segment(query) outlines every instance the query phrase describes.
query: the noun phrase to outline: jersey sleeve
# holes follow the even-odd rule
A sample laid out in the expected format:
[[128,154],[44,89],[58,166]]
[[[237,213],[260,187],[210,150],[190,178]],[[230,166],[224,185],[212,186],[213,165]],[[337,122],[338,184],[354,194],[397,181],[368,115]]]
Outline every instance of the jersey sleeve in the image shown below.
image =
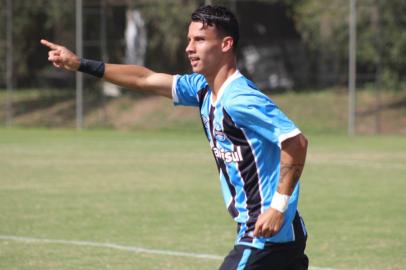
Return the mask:
[[198,92],[206,87],[207,83],[203,75],[195,73],[191,74],[181,75],[175,75],[173,80],[172,91],[172,97],[174,105],[195,106],[199,106],[199,101]]
[[287,139],[295,136],[301,133],[297,126],[266,96],[259,92],[257,93],[240,94],[230,100],[232,101],[225,105],[225,109],[236,124],[240,127],[245,128],[257,133],[264,138],[280,146],[283,141]]

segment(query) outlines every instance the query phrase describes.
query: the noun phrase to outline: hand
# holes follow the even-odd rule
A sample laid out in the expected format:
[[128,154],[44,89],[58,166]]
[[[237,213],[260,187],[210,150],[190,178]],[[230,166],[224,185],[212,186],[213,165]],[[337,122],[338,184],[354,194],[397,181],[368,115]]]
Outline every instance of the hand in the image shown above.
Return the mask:
[[53,63],[54,66],[58,68],[62,68],[69,71],[77,71],[80,65],[80,59],[72,52],[65,47],[52,43],[46,40],[42,39],[40,43],[46,46],[50,49],[49,54],[48,60]]
[[278,233],[284,221],[284,214],[281,212],[273,208],[269,208],[269,209],[260,215],[255,225],[254,233],[254,237],[270,237]]

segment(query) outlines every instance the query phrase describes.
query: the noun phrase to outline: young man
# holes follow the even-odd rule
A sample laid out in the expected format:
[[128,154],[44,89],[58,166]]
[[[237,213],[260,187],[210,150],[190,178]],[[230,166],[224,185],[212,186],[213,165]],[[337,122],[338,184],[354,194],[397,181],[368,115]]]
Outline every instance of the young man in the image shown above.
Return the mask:
[[237,223],[238,231],[234,248],[225,259],[220,270],[245,269],[299,270],[308,268],[308,260],[304,252],[307,235],[303,221],[297,211],[299,192],[299,180],[305,161],[307,146],[307,140],[291,120],[287,118],[269,98],[260,92],[254,84],[243,76],[237,69],[235,52],[239,37],[238,23],[234,15],[224,7],[208,6],[199,7],[192,15],[188,33],[188,42],[186,52],[194,73],[186,75],[172,75],[157,73],[141,66],[108,64],[80,58],[64,47],[42,40],[42,44],[50,48],[49,59],[56,67],[72,71],[80,71],[101,77],[108,81],[127,88],[142,90],[172,98],[175,105],[185,105],[199,107],[203,126],[217,163],[225,203],[232,217]]

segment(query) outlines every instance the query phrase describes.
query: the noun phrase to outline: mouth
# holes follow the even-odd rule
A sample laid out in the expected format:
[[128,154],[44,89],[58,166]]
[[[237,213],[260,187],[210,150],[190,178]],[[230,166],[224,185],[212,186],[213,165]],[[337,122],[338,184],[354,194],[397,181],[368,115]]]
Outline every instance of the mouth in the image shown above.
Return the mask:
[[189,60],[192,66],[196,66],[199,60],[200,60],[199,57],[191,56],[189,56]]

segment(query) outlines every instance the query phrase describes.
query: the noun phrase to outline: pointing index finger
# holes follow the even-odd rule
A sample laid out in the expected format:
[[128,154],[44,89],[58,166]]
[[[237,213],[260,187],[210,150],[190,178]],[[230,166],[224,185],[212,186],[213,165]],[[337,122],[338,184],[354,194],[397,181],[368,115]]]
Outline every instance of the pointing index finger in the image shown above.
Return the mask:
[[48,41],[44,39],[41,39],[41,44],[42,44],[53,50],[54,50],[58,49],[58,45],[55,44]]

